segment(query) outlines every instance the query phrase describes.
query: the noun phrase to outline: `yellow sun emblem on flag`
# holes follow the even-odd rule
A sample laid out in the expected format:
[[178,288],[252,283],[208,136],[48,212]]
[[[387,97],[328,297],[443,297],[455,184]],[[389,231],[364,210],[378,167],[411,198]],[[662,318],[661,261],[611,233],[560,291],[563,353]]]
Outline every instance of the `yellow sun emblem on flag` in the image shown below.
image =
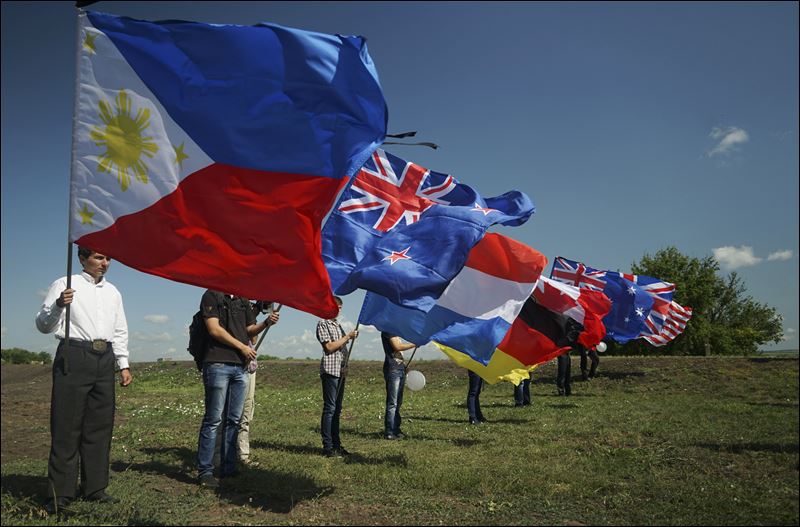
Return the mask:
[[131,181],[131,173],[142,183],[148,183],[148,174],[146,165],[142,161],[142,155],[152,158],[159,149],[151,136],[142,136],[150,124],[150,110],[146,108],[137,110],[135,118],[131,114],[132,102],[124,90],[117,95],[115,113],[107,101],[99,101],[100,119],[106,124],[104,128],[96,127],[91,131],[90,136],[97,146],[107,148],[100,156],[99,172],[115,173],[123,192],[129,188]]

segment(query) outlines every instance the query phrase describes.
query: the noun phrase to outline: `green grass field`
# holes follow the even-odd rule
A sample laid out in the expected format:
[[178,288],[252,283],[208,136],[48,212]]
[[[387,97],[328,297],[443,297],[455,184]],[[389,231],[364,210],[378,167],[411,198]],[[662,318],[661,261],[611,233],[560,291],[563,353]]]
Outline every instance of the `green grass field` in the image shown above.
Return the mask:
[[[343,445],[355,455],[345,459],[322,458],[319,430],[321,399],[317,362],[269,361],[260,368],[252,442],[253,456],[261,465],[225,481],[217,494],[194,483],[197,434],[203,411],[201,380],[192,363],[134,364],[134,385],[117,391],[118,412],[113,442],[110,491],[122,502],[103,506],[76,501],[60,522],[67,525],[246,525],[250,524],[465,525],[798,525],[798,358],[649,357],[603,358],[598,378],[584,383],[575,375],[572,397],[556,397],[553,364],[546,365],[534,374],[532,407],[514,408],[511,384],[486,385],[480,400],[489,423],[476,427],[466,424],[466,372],[445,361],[417,362],[412,366],[427,375],[427,386],[419,392],[406,391],[403,409],[405,441],[381,440],[385,391],[380,362],[354,362],[350,371],[342,421]],[[49,445],[49,368],[45,366],[2,366],[2,525],[43,525],[51,522],[42,511]]]

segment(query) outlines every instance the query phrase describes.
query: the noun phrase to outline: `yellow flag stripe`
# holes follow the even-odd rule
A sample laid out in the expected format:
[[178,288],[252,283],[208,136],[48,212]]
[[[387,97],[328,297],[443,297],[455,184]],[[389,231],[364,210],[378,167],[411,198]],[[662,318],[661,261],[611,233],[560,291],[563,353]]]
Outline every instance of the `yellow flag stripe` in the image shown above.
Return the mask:
[[534,370],[536,366],[528,367],[515,358],[505,353],[501,349],[496,349],[490,360],[488,365],[484,365],[474,360],[467,355],[459,351],[437,342],[433,343],[446,355],[458,365],[472,371],[492,385],[500,381],[508,381],[517,385],[523,380],[529,378],[529,372]]

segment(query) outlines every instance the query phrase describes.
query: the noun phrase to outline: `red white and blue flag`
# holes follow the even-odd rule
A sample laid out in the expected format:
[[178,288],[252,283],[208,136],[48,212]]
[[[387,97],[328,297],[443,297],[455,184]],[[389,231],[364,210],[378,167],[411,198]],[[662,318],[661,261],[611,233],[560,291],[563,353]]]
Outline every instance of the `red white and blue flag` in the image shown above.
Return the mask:
[[620,343],[624,343],[628,341],[639,337],[646,327],[646,322],[654,302],[653,296],[638,285],[617,272],[594,269],[584,264],[561,257],[557,257],[554,262],[550,277],[554,279],[576,287],[602,291],[612,302],[611,311],[603,319],[608,337]]
[[321,223],[345,183],[385,138],[387,111],[377,74],[362,37],[328,35],[268,24],[241,26],[174,21],[150,22],[92,12],[79,13],[79,51],[71,185],[70,240],[106,254],[138,270],[174,280],[252,298],[267,298],[329,319],[337,312],[321,255]]
[[667,313],[663,318],[663,322],[659,331],[651,334],[645,334],[641,336],[654,346],[664,346],[673,340],[684,331],[688,323],[692,316],[692,308],[682,306],[676,302],[672,301],[669,305]]
[[526,194],[514,191],[493,198],[484,198],[473,188],[456,180],[453,176],[432,171],[379,149],[373,154],[343,193],[323,229],[323,256],[334,290],[339,294],[347,294],[359,288],[374,292],[399,305],[429,311],[450,282],[463,267],[472,249],[491,225],[500,224],[512,226],[524,223],[534,213],[534,206]]

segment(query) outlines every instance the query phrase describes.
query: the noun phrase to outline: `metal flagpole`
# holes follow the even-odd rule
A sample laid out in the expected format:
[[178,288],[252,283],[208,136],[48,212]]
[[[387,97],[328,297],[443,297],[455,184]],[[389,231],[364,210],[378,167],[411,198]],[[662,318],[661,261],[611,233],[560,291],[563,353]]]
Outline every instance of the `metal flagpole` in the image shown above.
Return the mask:
[[[258,342],[255,347],[256,352],[258,350],[266,335],[269,330],[272,326],[272,324],[271,324],[266,327],[261,336]],[[278,306],[272,311],[275,312],[279,312],[282,306],[282,304],[278,304]]]
[[[70,174],[70,182],[68,194],[68,244],[67,259],[66,288],[71,289],[72,266],[73,256],[72,229],[72,220],[74,212],[73,208],[72,191],[72,171],[75,164],[77,136],[77,113],[79,93],[79,82],[81,49],[82,45],[81,40],[81,21],[82,9],[77,9],[75,41],[75,79],[74,83],[72,140]],[[67,358],[69,350],[70,327],[71,313],[71,306],[67,303],[65,313],[64,344],[63,364],[64,374],[68,373],[68,363]]]
[[411,356],[408,361],[405,365],[404,368],[404,372],[407,373],[410,365],[419,346],[415,346]]
[[[352,349],[356,340],[352,340],[348,349],[343,359],[341,367],[340,379],[337,388],[337,392],[336,396],[335,401],[338,401],[339,395],[345,380],[347,373],[347,368]],[[360,324],[360,319],[355,326],[355,331],[357,331]]]

